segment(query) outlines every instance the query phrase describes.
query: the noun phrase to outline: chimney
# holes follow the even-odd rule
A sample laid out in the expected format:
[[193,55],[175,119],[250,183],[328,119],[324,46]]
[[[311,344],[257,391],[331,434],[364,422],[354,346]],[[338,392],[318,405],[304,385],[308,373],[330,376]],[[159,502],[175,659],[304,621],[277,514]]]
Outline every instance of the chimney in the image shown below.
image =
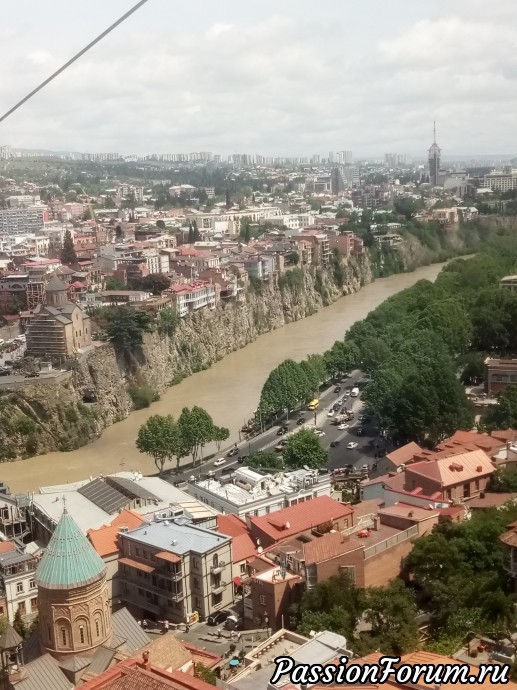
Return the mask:
[[143,665],[144,669],[147,669],[149,666],[149,651],[144,651],[142,654],[143,661]]
[[373,520],[373,530],[378,531],[379,527],[379,518],[377,517],[376,516]]

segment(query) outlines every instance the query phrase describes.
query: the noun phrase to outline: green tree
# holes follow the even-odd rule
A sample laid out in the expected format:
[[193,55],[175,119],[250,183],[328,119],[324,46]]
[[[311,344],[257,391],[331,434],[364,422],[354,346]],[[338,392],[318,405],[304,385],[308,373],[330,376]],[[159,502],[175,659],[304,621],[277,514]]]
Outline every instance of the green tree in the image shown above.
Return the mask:
[[283,450],[283,459],[286,466],[296,468],[302,468],[306,466],[313,469],[320,469],[326,467],[328,459],[328,452],[322,448],[318,437],[312,429],[302,429],[288,438]]
[[205,444],[215,439],[214,434],[215,426],[211,417],[205,409],[195,406],[191,409],[184,407],[178,419],[178,423],[184,447],[192,456],[193,462],[195,463]]
[[108,277],[105,281],[105,289],[108,291],[112,291],[129,290],[128,286],[120,280],[114,277]]
[[229,429],[225,427],[215,426],[214,424],[213,433],[213,439],[216,443],[217,451],[220,452],[221,444],[229,438],[230,434]]
[[15,631],[19,634],[22,639],[24,639],[27,633],[27,627],[24,621],[19,608],[17,608],[14,616],[13,623],[13,627]]
[[289,264],[296,266],[298,265],[300,261],[300,257],[298,252],[294,251],[290,251],[286,256],[286,259]]
[[171,286],[171,280],[162,274],[151,274],[140,280],[137,287],[142,290],[151,291],[153,295],[160,295]]
[[170,337],[175,333],[180,320],[176,310],[170,307],[164,307],[160,312],[158,316],[158,331],[161,336],[166,335]]
[[156,221],[156,226],[163,231],[167,230],[166,229],[165,221],[161,219],[160,219]]
[[418,211],[424,208],[424,203],[422,199],[417,200],[409,197],[399,197],[394,200],[394,207],[396,212],[400,215],[404,217],[408,221],[415,216]]
[[194,243],[194,230],[193,226],[191,222],[189,222],[188,231],[188,244],[190,245]]
[[212,669],[199,662],[195,664],[195,677],[199,678],[206,683],[210,685],[217,686],[217,675]]
[[60,255],[60,260],[63,265],[74,265],[77,261],[77,256],[74,248],[74,244],[72,236],[70,230],[66,230],[64,235],[62,248]]
[[197,225],[197,221],[195,219],[192,224],[193,230],[193,241],[194,243],[200,241],[201,238],[199,230]]
[[490,486],[490,491],[497,493],[508,493],[517,492],[517,472],[511,465],[503,468],[498,468],[491,479]]
[[171,415],[165,416],[157,415],[153,415],[140,427],[136,441],[136,445],[139,451],[152,457],[160,475],[162,474],[166,462],[171,462],[174,457],[181,451],[181,440],[179,427]]
[[277,454],[264,451],[254,451],[249,456],[246,463],[249,467],[256,469],[275,470],[282,470],[284,467],[284,462]]
[[413,650],[418,646],[417,608],[413,591],[407,588],[401,580],[394,579],[385,587],[371,588],[366,591],[366,606],[363,619],[372,626],[369,637],[368,644],[371,650],[380,649],[383,653],[398,656]]
[[109,339],[120,352],[127,353],[133,352],[141,348],[143,341],[143,334],[150,331],[152,328],[151,317],[145,312],[128,307],[111,307],[103,313],[106,320],[106,332]]
[[511,384],[505,390],[498,394],[496,405],[491,405],[483,416],[483,423],[489,430],[506,429],[513,429],[517,428],[517,386]]

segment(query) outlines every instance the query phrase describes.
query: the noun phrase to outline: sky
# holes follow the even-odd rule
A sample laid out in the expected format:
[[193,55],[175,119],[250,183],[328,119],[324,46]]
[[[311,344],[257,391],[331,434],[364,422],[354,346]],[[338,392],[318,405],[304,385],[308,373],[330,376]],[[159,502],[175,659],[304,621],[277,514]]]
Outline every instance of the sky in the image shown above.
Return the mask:
[[[150,0],[137,12],[74,65],[0,125],[0,143],[23,148],[133,154],[211,152],[293,156],[328,155],[329,151],[352,150],[355,157],[379,156],[392,151],[422,158],[432,141],[433,119],[437,122],[438,142],[446,155],[505,154],[517,152],[517,3],[509,0],[436,0],[426,3],[419,0],[280,0],[200,0],[188,3],[171,0]],[[0,28],[0,110],[2,114],[132,6],[137,0],[90,0],[79,4],[64,0],[3,0]]]

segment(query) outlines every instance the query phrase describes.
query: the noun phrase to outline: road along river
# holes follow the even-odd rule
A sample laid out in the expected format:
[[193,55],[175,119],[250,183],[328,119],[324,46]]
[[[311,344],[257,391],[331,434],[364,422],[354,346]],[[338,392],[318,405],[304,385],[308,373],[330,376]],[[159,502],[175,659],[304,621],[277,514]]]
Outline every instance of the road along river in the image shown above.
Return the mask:
[[[106,429],[100,438],[89,445],[68,453],[54,452],[24,460],[1,464],[0,478],[17,493],[35,490],[40,486],[70,482],[101,474],[133,470],[149,474],[156,472],[152,459],[139,453],[135,446],[135,440],[139,427],[152,414],[171,414],[177,417],[183,407],[197,405],[206,409],[213,417],[215,422],[230,429],[232,441],[238,441],[238,431],[245,421],[251,417],[258,404],[261,388],[270,371],[288,357],[298,361],[313,353],[323,353],[357,321],[362,319],[386,299],[422,279],[434,281],[445,264],[434,264],[406,274],[400,274],[377,280],[363,288],[357,293],[344,297],[313,315],[261,336],[252,344],[227,356],[208,370],[193,375],[165,392],[160,400],[147,409],[134,412],[125,420]],[[214,452],[208,446],[204,453]]]

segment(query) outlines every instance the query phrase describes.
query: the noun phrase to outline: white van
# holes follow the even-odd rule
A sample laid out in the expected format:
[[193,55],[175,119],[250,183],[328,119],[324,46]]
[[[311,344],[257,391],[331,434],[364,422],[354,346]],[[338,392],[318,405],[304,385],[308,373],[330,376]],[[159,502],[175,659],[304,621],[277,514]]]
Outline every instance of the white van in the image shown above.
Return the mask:
[[359,395],[359,389],[358,387],[354,387],[351,392],[351,397],[358,397]]

